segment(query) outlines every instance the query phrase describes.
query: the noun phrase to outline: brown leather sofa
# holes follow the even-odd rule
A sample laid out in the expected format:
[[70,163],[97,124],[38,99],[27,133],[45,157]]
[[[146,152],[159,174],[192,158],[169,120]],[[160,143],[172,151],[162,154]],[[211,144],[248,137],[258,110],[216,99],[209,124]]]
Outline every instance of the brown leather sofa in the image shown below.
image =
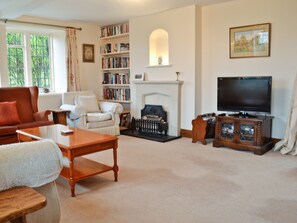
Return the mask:
[[53,122],[48,120],[48,116],[50,113],[50,111],[46,111],[38,112],[38,98],[39,94],[37,86],[32,87],[10,87],[0,88],[0,145],[5,144],[18,142],[16,131],[17,129],[21,129],[33,127],[49,125],[53,124]]

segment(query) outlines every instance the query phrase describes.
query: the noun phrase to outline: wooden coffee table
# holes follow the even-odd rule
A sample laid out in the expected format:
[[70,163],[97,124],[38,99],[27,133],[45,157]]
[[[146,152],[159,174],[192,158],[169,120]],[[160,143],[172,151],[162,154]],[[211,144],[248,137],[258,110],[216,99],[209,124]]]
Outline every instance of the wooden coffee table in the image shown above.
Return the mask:
[[[32,128],[17,130],[18,139],[22,142],[29,141],[33,141],[43,139],[51,139],[59,146],[64,156],[68,158],[69,162],[69,166],[64,166],[64,167],[60,175],[68,180],[71,188],[71,197],[75,196],[75,182],[85,178],[112,170],[114,174],[115,181],[118,181],[117,149],[118,145],[118,137],[107,135],[85,130],[76,128],[72,128],[59,124],[52,125]],[[113,159],[114,163],[113,166],[105,165],[85,158],[81,156],[100,151],[108,150],[113,148]],[[61,131],[66,129],[72,129],[74,132],[66,135],[61,134]]]

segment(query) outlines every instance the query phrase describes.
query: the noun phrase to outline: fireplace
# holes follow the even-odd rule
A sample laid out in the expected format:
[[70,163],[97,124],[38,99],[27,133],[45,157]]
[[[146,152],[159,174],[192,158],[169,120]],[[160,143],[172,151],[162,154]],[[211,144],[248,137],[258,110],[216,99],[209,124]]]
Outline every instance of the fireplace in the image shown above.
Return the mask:
[[137,118],[133,117],[132,120],[131,125],[131,129],[121,131],[121,134],[133,136],[147,139],[162,142],[166,142],[180,137],[178,136],[170,136],[167,134],[168,130],[167,113],[163,108],[161,105],[150,105],[146,104],[144,108],[141,111],[141,118]]
[[145,105],[145,106],[141,111],[141,117],[140,119],[132,117],[132,132],[138,131],[140,134],[147,135],[151,135],[152,137],[157,134],[158,135],[167,135],[168,128],[167,117],[167,113],[163,108],[162,106],[158,105]]
[[[141,119],[142,116],[141,111],[146,105],[157,105],[161,106],[166,111],[167,115],[166,121],[168,126],[168,129],[165,135],[165,131],[162,131],[163,134],[153,134],[154,137],[149,137],[147,133],[144,137],[143,133],[135,130],[133,134],[131,129],[130,133],[128,129],[125,133],[121,131],[122,134],[131,135],[143,138],[147,138],[153,140],[164,142],[181,137],[180,136],[180,120],[181,112],[180,114],[181,106],[181,86],[183,83],[183,81],[141,81],[133,80],[131,87],[131,97],[132,101],[131,106],[131,116],[135,118]],[[160,140],[156,140],[157,137]]]
[[146,104],[153,105],[161,105],[167,113],[168,131],[168,135],[175,136],[180,136],[181,102],[181,87],[184,81],[173,81],[169,80],[167,81],[132,81],[133,85],[131,87],[131,96],[132,100],[131,109],[131,117],[141,118],[141,111]]

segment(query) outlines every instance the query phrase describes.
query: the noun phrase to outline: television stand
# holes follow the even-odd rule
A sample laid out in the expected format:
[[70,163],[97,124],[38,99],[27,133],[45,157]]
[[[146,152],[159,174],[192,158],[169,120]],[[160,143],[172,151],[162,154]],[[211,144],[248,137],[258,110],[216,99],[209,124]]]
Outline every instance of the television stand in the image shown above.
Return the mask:
[[270,150],[273,146],[271,137],[272,121],[273,117],[271,116],[240,117],[232,116],[217,116],[217,119],[215,131],[215,138],[213,142],[213,147],[222,147],[220,146],[229,147],[238,150],[248,150],[254,152],[254,154],[261,155]]
[[239,118],[256,118],[257,116],[256,115],[252,115],[248,113],[244,112],[239,112],[239,113],[231,115],[231,116]]

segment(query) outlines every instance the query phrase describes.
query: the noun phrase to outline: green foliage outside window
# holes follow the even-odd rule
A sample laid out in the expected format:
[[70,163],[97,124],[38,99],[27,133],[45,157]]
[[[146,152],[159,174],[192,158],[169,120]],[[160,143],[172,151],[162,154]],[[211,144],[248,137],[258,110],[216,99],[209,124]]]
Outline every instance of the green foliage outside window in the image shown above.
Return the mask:
[[25,86],[25,65],[24,63],[25,53],[27,53],[27,57],[31,57],[31,70],[32,78],[32,84],[41,88],[51,88],[51,71],[50,67],[51,61],[50,62],[49,41],[49,36],[43,35],[30,34],[30,42],[31,52],[27,52],[23,43],[24,41],[24,35],[21,33],[7,33],[8,59],[9,82],[10,86]]
[[50,88],[50,66],[49,45],[49,38],[48,36],[36,35],[30,35],[31,52],[32,70],[32,75],[33,85],[35,85],[41,88],[45,87]]
[[18,86],[23,86],[25,85],[24,66],[24,59],[23,38],[22,34],[18,33],[8,33],[7,35],[8,53],[8,63],[9,81],[9,85],[13,87]]

